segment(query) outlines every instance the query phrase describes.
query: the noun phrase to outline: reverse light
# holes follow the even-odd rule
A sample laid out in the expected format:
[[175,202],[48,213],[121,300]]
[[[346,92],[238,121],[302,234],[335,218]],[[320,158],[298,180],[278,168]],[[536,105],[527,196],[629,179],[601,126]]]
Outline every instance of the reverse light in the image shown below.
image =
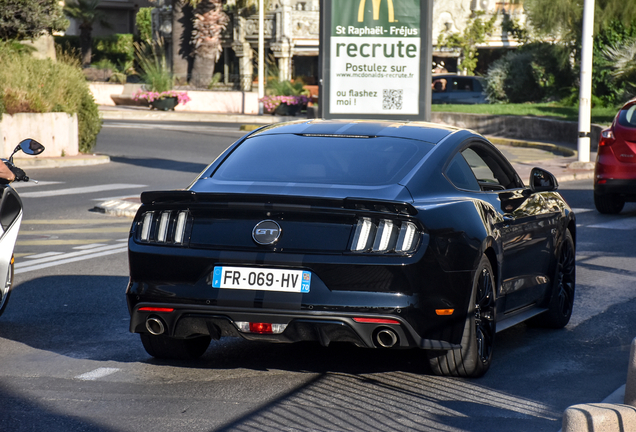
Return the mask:
[[287,326],[287,324],[269,323],[247,322],[240,321],[236,321],[235,324],[239,331],[244,333],[267,334],[279,334],[283,333]]

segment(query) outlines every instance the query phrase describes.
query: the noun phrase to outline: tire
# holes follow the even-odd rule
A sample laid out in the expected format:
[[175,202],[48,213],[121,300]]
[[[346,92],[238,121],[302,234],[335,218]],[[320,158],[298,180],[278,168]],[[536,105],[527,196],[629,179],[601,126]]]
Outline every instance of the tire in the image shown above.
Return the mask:
[[211,341],[210,336],[203,336],[195,338],[185,339],[178,339],[160,335],[153,335],[146,333],[141,333],[140,337],[143,345],[148,354],[156,358],[163,359],[192,360],[201,357],[207,349]]
[[447,376],[468,377],[475,378],[484,375],[490,367],[496,329],[496,310],[495,285],[492,268],[488,259],[484,254],[480,262],[475,275],[471,292],[471,297],[460,348],[446,351],[427,351],[430,366],[436,375]]
[[594,203],[597,211],[603,214],[616,214],[620,213],[624,206],[625,200],[621,196],[613,194],[609,194],[605,195],[594,193]]
[[0,288],[0,316],[4,312],[8,303],[10,295],[12,290],[14,277],[14,260],[13,256],[12,256],[4,288]]
[[550,298],[547,311],[529,321],[529,324],[540,327],[558,329],[565,327],[568,323],[572,314],[576,282],[575,251],[573,237],[567,229],[564,239],[560,246]]

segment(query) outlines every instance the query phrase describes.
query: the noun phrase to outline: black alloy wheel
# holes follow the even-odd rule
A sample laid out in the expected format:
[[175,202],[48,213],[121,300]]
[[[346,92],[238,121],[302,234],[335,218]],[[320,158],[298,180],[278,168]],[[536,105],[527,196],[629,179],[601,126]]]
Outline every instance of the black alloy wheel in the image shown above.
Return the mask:
[[614,194],[600,194],[594,193],[594,203],[597,210],[598,211],[603,214],[616,214],[620,213],[624,206],[625,200],[621,196]]
[[565,327],[569,321],[572,313],[575,294],[576,278],[575,248],[572,236],[567,229],[564,238],[560,247],[555,272],[550,300],[547,311],[531,320],[530,324],[542,327],[557,329]]
[[471,295],[471,301],[466,320],[460,348],[446,351],[429,351],[428,354],[430,366],[435,374],[444,376],[477,377],[484,375],[489,368],[491,363],[496,331],[496,308],[495,285],[492,268],[488,258],[484,255],[481,260],[476,272]]
[[146,333],[140,333],[140,337],[143,345],[148,354],[156,358],[164,359],[191,360],[201,357],[207,349],[211,341],[210,336],[202,336],[194,338],[184,339],[179,339],[173,338],[163,335],[154,335]]

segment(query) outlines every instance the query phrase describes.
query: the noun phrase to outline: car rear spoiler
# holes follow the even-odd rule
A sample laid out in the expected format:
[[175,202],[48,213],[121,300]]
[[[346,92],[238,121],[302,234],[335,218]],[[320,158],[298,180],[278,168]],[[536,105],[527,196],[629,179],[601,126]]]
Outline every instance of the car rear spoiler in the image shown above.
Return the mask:
[[378,200],[363,198],[346,198],[342,199],[330,198],[297,196],[279,195],[248,194],[202,193],[185,190],[174,190],[170,191],[150,191],[141,193],[141,201],[143,205],[164,204],[202,204],[206,203],[219,205],[223,207],[264,208],[268,210],[298,210],[314,211],[325,208],[360,211],[366,211],[399,214],[414,216],[419,212],[412,204],[405,202]]

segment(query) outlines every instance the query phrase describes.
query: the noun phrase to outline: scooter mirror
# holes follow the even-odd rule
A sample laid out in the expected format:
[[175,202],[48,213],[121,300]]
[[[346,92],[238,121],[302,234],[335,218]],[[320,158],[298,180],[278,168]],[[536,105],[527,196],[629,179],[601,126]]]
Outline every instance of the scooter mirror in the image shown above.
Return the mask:
[[45,147],[34,139],[26,139],[21,141],[18,147],[26,154],[31,155],[37,155],[41,153],[45,150]]

